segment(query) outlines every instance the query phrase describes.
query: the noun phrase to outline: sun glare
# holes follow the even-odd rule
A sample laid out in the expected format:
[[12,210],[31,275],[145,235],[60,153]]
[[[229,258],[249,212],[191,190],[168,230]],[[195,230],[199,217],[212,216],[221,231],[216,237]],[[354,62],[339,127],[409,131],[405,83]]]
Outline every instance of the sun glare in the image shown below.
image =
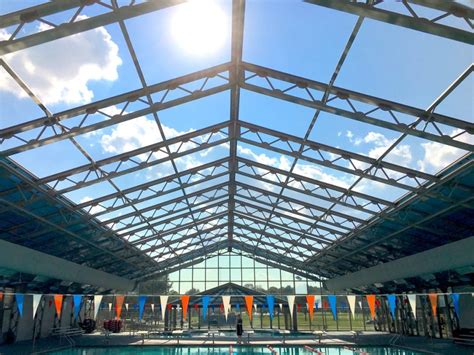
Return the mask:
[[227,20],[227,16],[215,1],[207,0],[191,0],[184,4],[179,6],[176,13],[172,19],[171,26],[171,33],[177,45],[190,54],[198,56],[205,56],[217,52],[225,43],[228,31]]

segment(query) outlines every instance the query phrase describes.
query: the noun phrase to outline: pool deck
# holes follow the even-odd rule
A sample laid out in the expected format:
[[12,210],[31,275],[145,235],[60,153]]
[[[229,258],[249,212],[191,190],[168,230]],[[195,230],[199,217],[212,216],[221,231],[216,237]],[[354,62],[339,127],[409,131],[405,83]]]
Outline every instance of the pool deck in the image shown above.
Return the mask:
[[[349,332],[328,332],[322,338],[320,343],[315,337],[306,339],[288,339],[283,342],[281,338],[259,336],[254,338],[250,337],[250,344],[244,335],[242,344],[238,344],[235,338],[228,337],[222,338],[217,337],[214,339],[205,337],[185,338],[180,339],[172,338],[147,338],[145,334],[131,335],[127,333],[113,334],[107,337],[98,333],[73,338],[77,347],[103,347],[126,346],[170,346],[174,347],[183,346],[217,347],[234,346],[265,346],[270,345],[276,348],[283,346],[308,346],[316,348],[321,347],[342,346],[355,350],[360,347],[381,346],[388,346],[394,334],[379,332],[364,332],[356,338]],[[396,344],[401,348],[406,348],[407,350],[420,351],[433,354],[446,354],[469,355],[473,354],[473,348],[454,344],[451,340],[433,339],[422,337],[402,337]],[[51,338],[37,340],[34,351],[31,342],[21,342],[11,345],[0,345],[0,355],[42,353],[65,345],[65,341],[60,345],[58,340]]]

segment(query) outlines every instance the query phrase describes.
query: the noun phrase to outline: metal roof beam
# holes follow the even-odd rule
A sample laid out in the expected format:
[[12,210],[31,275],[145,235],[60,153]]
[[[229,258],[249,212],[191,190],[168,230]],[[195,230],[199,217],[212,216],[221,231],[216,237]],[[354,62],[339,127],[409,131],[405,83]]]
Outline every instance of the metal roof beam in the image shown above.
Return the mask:
[[[23,123],[0,130],[0,145],[8,142],[10,147],[0,152],[0,155],[8,156],[84,134],[108,127],[162,110],[224,91],[230,89],[229,80],[223,75],[229,72],[229,64],[219,66],[204,70],[158,84],[143,88],[58,113],[50,117],[46,117]],[[160,102],[150,103],[143,98],[156,93],[163,93]],[[186,85],[201,80],[203,82],[200,88],[196,90],[187,89]],[[211,79],[216,76],[226,81],[224,84],[215,84]],[[119,113],[111,115],[106,110],[117,107],[121,107]],[[140,102],[140,109],[131,109],[131,103]],[[173,98],[172,92],[184,93],[183,97]],[[69,118],[77,118],[71,126],[66,123]],[[34,131],[35,139],[29,138]]]
[[[20,50],[52,41],[82,32],[114,23],[120,20],[125,20],[182,3],[185,0],[153,0],[147,2],[123,6],[115,10],[109,6],[102,6],[110,11],[104,14],[100,14],[90,17],[78,19],[77,15],[72,20],[57,24],[56,27],[32,34],[19,38],[14,37],[8,40],[0,42],[0,56]],[[59,6],[45,4],[35,7],[26,9],[2,16],[0,20],[2,28],[16,24],[23,25],[23,24],[40,20],[45,16],[52,15],[73,8],[80,1],[74,0],[70,5],[61,1]]]
[[[474,150],[474,145],[449,136],[447,131],[443,132],[440,124],[448,126],[454,129],[459,129],[461,134],[474,135],[474,124],[461,120],[438,114],[431,111],[426,111],[401,104],[333,86],[296,76],[286,73],[248,63],[242,63],[243,69],[249,73],[240,85],[245,89],[262,94],[291,102],[361,122],[440,143],[468,151]],[[328,91],[333,97],[325,103],[314,98],[312,90],[322,93]],[[412,124],[405,124],[396,116],[397,112],[413,116]],[[389,114],[386,120],[377,118],[370,114],[377,111],[385,111]],[[373,105],[373,109],[364,112],[357,109],[357,101],[365,105]],[[286,87],[278,90],[271,82],[272,78],[286,83]],[[268,79],[266,86],[252,82],[256,76]],[[344,109],[333,103],[334,99],[338,103],[343,103],[351,109]],[[468,68],[468,76],[474,69],[474,64]],[[433,130],[436,134],[428,131]]]
[[239,118],[240,88],[238,84],[243,78],[243,72],[240,65],[242,58],[245,6],[245,0],[232,0],[232,28],[231,51],[231,62],[232,68],[230,71],[230,76],[232,85],[230,103],[230,124],[229,131],[230,143],[229,156],[230,160],[229,165],[229,207],[228,211],[229,215],[228,238],[229,243],[228,250],[231,250],[233,234],[233,229],[234,211],[235,203],[234,199],[236,187],[235,177],[237,169],[237,140],[240,135],[238,123]]
[[[428,19],[416,16],[412,16],[375,7],[375,5],[347,0],[305,0],[305,2],[341,11],[359,16],[365,17],[422,32],[473,45],[474,43],[474,34],[470,32],[454,27],[438,23]],[[473,9],[454,2],[444,2],[443,6],[438,6],[439,0],[436,5],[432,5],[429,7],[466,19],[472,19],[473,13]],[[409,2],[417,3],[422,6],[426,6],[430,2],[424,1],[417,1],[409,0]],[[400,1],[399,6],[403,6]]]

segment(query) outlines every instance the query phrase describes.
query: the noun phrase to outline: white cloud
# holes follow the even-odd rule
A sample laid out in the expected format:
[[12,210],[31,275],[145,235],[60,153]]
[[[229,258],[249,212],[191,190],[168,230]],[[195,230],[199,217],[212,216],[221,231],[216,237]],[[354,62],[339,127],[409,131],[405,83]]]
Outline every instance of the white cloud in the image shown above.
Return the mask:
[[[123,64],[119,54],[119,48],[105,28],[102,27],[92,30],[5,55],[3,58],[45,104],[68,103],[80,104],[90,102],[95,95],[89,86],[91,81],[115,81],[118,77],[117,67]],[[13,81],[8,78],[6,73],[0,71],[0,89],[12,93],[21,98],[27,97],[26,93]],[[8,38],[9,34],[4,31],[0,33],[0,40]],[[42,31],[49,27],[44,24],[40,24],[37,30]]]
[[[96,205],[91,207],[89,206],[84,208],[88,213],[93,214],[95,214],[104,211],[104,209],[103,207],[99,205]],[[81,204],[92,200],[92,198],[88,196],[86,196],[82,198],[79,203]]]
[[[466,153],[466,151],[450,146],[435,142],[421,143],[424,150],[424,158],[417,161],[418,166],[422,171],[430,173],[437,173],[458,159]],[[458,137],[457,140],[467,143],[474,144],[474,137],[467,134],[463,134]],[[459,128],[451,132],[451,136],[457,136],[462,132]]]

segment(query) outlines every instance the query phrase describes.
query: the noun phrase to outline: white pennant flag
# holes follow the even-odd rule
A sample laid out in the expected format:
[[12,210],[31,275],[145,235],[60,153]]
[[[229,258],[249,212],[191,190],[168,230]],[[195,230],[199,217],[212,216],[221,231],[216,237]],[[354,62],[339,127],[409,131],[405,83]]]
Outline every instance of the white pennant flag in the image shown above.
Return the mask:
[[227,321],[228,314],[230,307],[230,296],[222,296],[222,300],[224,308],[224,313],[226,321]]
[[96,319],[100,306],[103,296],[101,295],[97,295],[95,296],[94,297],[94,319]]
[[358,301],[359,308],[362,309],[362,301]]
[[125,303],[125,306],[127,313],[129,309],[129,304],[127,303]]
[[355,318],[355,314],[356,296],[354,295],[348,295],[347,297],[350,310],[352,314],[353,318]]
[[322,299],[320,295],[315,295],[315,304],[317,308],[322,308]]
[[154,313],[155,307],[156,306],[152,303],[151,305],[152,313]]
[[108,303],[108,308],[110,313],[112,308],[112,303]]
[[257,304],[254,303],[253,305],[256,313],[257,310]]
[[294,295],[289,295],[288,297],[287,295],[289,309],[290,313],[290,317],[292,318],[293,316],[293,312],[295,297]]
[[163,321],[165,319],[166,305],[167,307],[168,296],[160,296],[160,301],[162,317]]
[[38,294],[33,294],[33,318],[35,317],[37,310],[41,300],[42,295]]
[[418,318],[417,317],[416,311],[417,301],[417,295],[409,294],[408,297],[409,303],[412,310],[413,316],[414,314],[414,319]]
[[283,308],[283,304],[280,303],[279,306],[280,308],[280,312],[282,312]]

